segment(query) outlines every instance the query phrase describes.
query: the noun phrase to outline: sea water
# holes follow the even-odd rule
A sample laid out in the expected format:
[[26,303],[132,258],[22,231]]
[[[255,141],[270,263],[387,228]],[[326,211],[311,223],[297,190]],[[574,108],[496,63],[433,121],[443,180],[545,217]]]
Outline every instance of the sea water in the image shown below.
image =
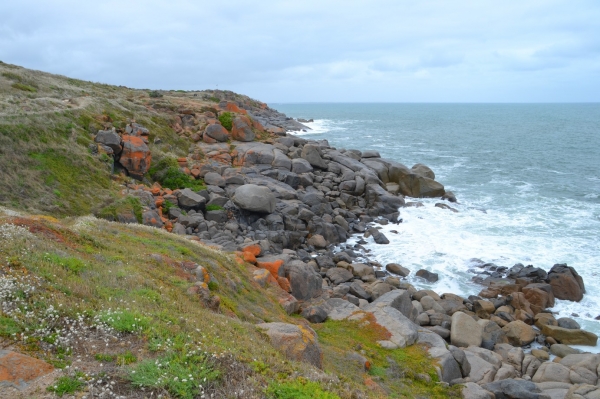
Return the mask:
[[[382,230],[390,241],[389,245],[368,244],[374,259],[383,264],[397,262],[411,270],[410,282],[418,287],[464,295],[477,294],[483,287],[471,282],[474,258],[510,267],[517,263],[549,269],[556,263],[566,263],[576,269],[584,279],[587,292],[580,303],[558,300],[553,310],[561,317],[573,317],[584,328],[600,335],[600,321],[593,320],[600,315],[600,104],[310,104],[270,104],[293,118],[313,118],[314,122],[306,124],[313,130],[298,133],[309,139],[327,139],[332,146],[349,149],[376,150],[383,156],[410,166],[422,162],[435,172],[437,180],[456,195],[458,204],[447,203],[459,212],[433,207],[440,199],[421,199],[425,207],[400,209],[402,224],[383,226]],[[421,267],[441,275],[438,283],[428,284],[413,276]]]

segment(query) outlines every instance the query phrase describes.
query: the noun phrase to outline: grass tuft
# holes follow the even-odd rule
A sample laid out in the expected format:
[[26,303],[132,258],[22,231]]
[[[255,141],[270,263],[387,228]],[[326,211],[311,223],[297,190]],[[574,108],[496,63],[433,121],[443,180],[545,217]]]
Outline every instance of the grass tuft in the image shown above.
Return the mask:
[[229,131],[231,131],[233,122],[234,116],[231,112],[224,112],[220,114],[218,118],[221,123],[222,126]]
[[83,374],[77,372],[75,376],[65,376],[58,378],[52,386],[48,387],[47,391],[56,393],[58,396],[62,396],[66,394],[72,394],[78,391],[82,390],[85,384],[82,380]]
[[275,399],[339,399],[338,395],[325,391],[322,388],[318,383],[314,382],[306,381],[303,379],[299,379],[289,382],[276,383],[271,384],[267,390],[268,397]]

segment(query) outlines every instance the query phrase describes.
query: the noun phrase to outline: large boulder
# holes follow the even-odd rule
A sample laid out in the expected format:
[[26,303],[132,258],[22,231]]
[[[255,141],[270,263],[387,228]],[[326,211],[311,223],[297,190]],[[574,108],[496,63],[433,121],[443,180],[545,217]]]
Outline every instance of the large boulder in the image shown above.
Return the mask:
[[0,397],[7,398],[14,398],[21,397],[16,390],[26,389],[37,379],[52,372],[55,367],[43,361],[26,355],[11,351],[5,350],[0,350],[0,384],[1,390]]
[[327,169],[327,163],[323,160],[319,146],[314,145],[310,144],[306,144],[303,148],[301,154],[301,158],[305,159],[308,163],[314,167],[317,167],[321,169]]
[[251,184],[247,184],[241,186],[236,189],[232,200],[235,205],[244,210],[261,213],[273,213],[275,210],[276,200],[274,195],[268,187]]
[[457,312],[452,315],[451,340],[452,345],[459,347],[467,347],[471,345],[480,346],[482,342],[483,331],[481,326],[470,316],[462,312]]
[[318,344],[317,335],[311,328],[287,323],[276,322],[274,323],[266,323],[258,324],[257,327],[265,333],[269,338],[272,345],[277,349],[282,352],[290,359],[298,361],[305,361],[321,369],[323,354]]
[[570,370],[565,366],[561,364],[552,362],[544,362],[539,368],[533,377],[531,381],[538,383],[551,381],[556,382],[561,382],[570,383]]
[[484,389],[477,384],[473,382],[468,382],[464,384],[461,393],[463,399],[496,399],[496,397],[490,392]]
[[196,193],[189,188],[185,188],[179,192],[177,196],[179,205],[183,209],[188,210],[192,209],[196,210],[200,210],[205,207],[206,199],[202,196]]
[[542,325],[542,334],[548,337],[552,337],[560,343],[567,345],[581,345],[596,346],[598,338],[596,334],[580,329],[570,329],[559,327],[560,326]]
[[390,214],[398,211],[400,207],[404,206],[405,202],[402,197],[393,195],[377,184],[366,184],[365,197],[367,204],[370,208],[378,209],[380,214]]
[[229,133],[222,125],[218,124],[210,124],[205,128],[204,132],[204,136],[207,136],[214,140],[218,142],[226,142],[230,137]]
[[123,148],[118,162],[126,169],[130,176],[141,180],[150,167],[151,161],[151,151],[141,137],[127,135],[122,136]]
[[379,303],[374,306],[369,308],[369,312],[372,313],[377,323],[378,324],[388,330],[390,336],[386,341],[388,342],[379,342],[379,344],[387,348],[410,346],[416,342],[418,338],[418,327],[398,310],[383,303]]
[[120,154],[122,150],[121,137],[115,132],[111,130],[99,130],[95,138],[95,142],[103,144],[111,148],[116,155]]
[[326,275],[333,284],[336,285],[352,280],[354,278],[353,274],[349,270],[339,267],[335,267],[327,270]]
[[504,379],[506,380],[496,381],[483,385],[482,388],[494,394],[496,399],[507,399],[511,398],[526,399],[545,399],[549,396],[544,395],[540,389],[531,381],[511,379]]
[[417,310],[413,306],[410,294],[407,290],[396,289],[388,292],[380,296],[368,306],[365,310],[373,309],[381,304],[395,308],[412,321],[414,322],[418,314]]
[[555,264],[551,269],[548,275],[548,281],[552,287],[552,291],[555,297],[559,299],[574,301],[578,302],[582,299],[585,292],[585,288],[583,280],[573,267],[570,267],[565,264]]
[[509,323],[501,329],[504,332],[509,343],[514,346],[523,346],[528,344],[534,341],[536,336],[534,329],[529,325],[520,320],[516,320]]
[[306,160],[302,158],[296,158],[291,161],[292,165],[291,167],[292,172],[299,174],[304,173],[308,173],[313,171],[313,168],[310,163]]
[[427,166],[419,163],[412,166],[411,170],[415,173],[419,175],[430,179],[435,180],[435,175],[433,171]]
[[295,260],[285,264],[284,269],[285,276],[290,281],[291,293],[296,299],[304,301],[320,295],[322,291],[322,277],[314,271],[312,267],[305,263],[299,260]]
[[250,142],[255,139],[255,135],[251,128],[252,122],[245,116],[238,116],[233,119],[231,133],[234,140],[245,142]]

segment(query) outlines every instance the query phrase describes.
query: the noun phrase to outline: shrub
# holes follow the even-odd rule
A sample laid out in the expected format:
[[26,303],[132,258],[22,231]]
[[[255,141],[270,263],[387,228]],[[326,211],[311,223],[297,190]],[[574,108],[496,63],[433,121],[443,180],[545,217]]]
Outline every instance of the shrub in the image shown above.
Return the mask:
[[158,91],[154,90],[156,91],[149,91],[148,93],[149,97],[154,98],[158,98],[163,97],[163,94]]
[[143,221],[143,217],[142,213],[143,209],[141,202],[137,197],[128,196],[128,197],[118,200],[112,204],[105,207],[98,211],[97,217],[111,221],[119,221],[119,216],[128,214],[134,216],[137,222],[141,224]]
[[173,190],[176,189],[190,188],[194,191],[199,191],[205,188],[205,186],[202,181],[196,180],[187,175],[183,172],[177,167],[171,167],[166,170],[166,172],[160,182],[162,186]]
[[220,114],[218,118],[221,123],[222,126],[229,131],[231,131],[234,117],[232,113],[230,112],[224,112]]
[[279,383],[272,383],[267,390],[267,394],[274,399],[339,399],[338,395],[324,391],[318,383],[298,379],[294,381]]
[[58,396],[62,396],[65,394],[71,394],[82,389],[85,385],[83,381],[79,379],[83,377],[83,373],[78,373],[74,376],[64,376],[57,379],[55,383],[51,386],[47,388],[48,391],[56,393]]
[[33,92],[33,93],[37,92],[37,89],[31,86],[21,83],[15,83],[11,86],[14,88],[25,91],[29,92]]

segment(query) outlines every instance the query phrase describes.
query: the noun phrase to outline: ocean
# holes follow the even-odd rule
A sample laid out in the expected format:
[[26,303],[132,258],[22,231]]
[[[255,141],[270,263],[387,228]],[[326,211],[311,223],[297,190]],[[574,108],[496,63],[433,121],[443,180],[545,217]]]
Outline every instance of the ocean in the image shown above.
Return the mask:
[[567,263],[582,275],[587,291],[582,302],[558,301],[553,310],[560,317],[573,317],[585,329],[600,335],[600,293],[600,104],[471,104],[315,103],[287,104],[270,104],[270,106],[294,118],[314,119],[310,131],[298,133],[307,139],[327,139],[332,146],[349,149],[376,150],[384,157],[398,161],[409,167],[422,162],[435,172],[437,180],[456,195],[458,204],[450,204],[458,213],[434,207],[440,199],[423,199],[424,208],[401,208],[402,224],[383,226],[383,231],[390,241],[389,245],[368,244],[374,259],[383,264],[397,262],[410,269],[412,276],[421,267],[440,274],[438,283],[427,284],[409,275],[409,281],[419,288],[430,288],[439,293],[448,292],[464,295],[477,294],[483,287],[471,282],[474,258],[510,267],[517,263],[549,269],[556,263]]

